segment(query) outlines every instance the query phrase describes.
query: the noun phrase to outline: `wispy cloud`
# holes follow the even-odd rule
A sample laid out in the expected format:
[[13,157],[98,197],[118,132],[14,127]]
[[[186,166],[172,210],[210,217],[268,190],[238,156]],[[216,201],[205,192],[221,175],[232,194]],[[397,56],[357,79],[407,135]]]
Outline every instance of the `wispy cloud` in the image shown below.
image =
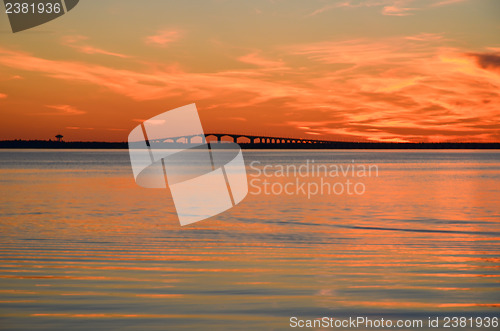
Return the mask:
[[[314,61],[330,65],[337,65],[339,69],[326,76],[313,78],[309,81],[320,89],[332,91],[332,95],[323,102],[326,110],[317,124],[310,120],[289,122],[299,128],[309,128],[313,132],[362,139],[382,141],[405,140],[411,141],[432,140],[500,140],[500,127],[494,123],[499,121],[500,94],[495,91],[500,87],[500,75],[483,70],[497,68],[499,58],[491,54],[468,54],[458,49],[437,47],[432,45],[437,36],[422,37],[387,38],[375,41],[364,40],[329,42],[299,45],[291,49],[292,53],[305,56]],[[310,105],[319,111],[321,107]]]
[[[64,80],[85,82],[97,85],[139,101],[161,99],[182,95],[195,100],[205,99],[217,96],[227,96],[233,93],[250,93],[253,97],[251,103],[262,102],[273,98],[286,97],[304,92],[298,87],[284,85],[278,82],[262,80],[251,71],[246,72],[230,71],[211,73],[191,73],[182,71],[175,67],[145,72],[117,69],[97,65],[68,61],[56,61],[39,58],[28,54],[0,49],[0,64],[22,70],[39,72],[50,77]],[[237,107],[237,103],[232,106]]]
[[328,3],[322,7],[316,10],[307,16],[315,16],[326,12],[334,9],[343,8],[352,8],[350,9],[369,7],[381,7],[382,9],[381,13],[385,15],[408,15],[410,11],[415,10],[412,8],[408,8],[407,6],[416,0],[339,0],[333,0]]
[[145,40],[146,43],[151,45],[160,46],[164,47],[174,42],[178,41],[181,37],[183,33],[179,30],[171,29],[164,29],[166,30],[161,30],[156,33],[156,34],[149,36],[146,37]]
[[436,7],[448,5],[454,4],[467,1],[469,0],[443,0],[432,4],[429,6]]
[[414,14],[416,11],[427,10],[432,8],[455,4],[461,2],[470,1],[468,0],[444,0],[440,1],[430,0],[331,0],[322,7],[314,11],[307,16],[315,16],[329,11],[335,9],[344,8],[349,9],[373,7],[375,8],[380,7],[382,15],[397,16],[406,16]]
[[247,118],[241,117],[229,117],[226,119],[236,121],[247,122],[248,120]]
[[255,65],[255,66],[260,67],[271,69],[283,69],[284,67],[284,62],[281,60],[275,60],[263,57],[259,52],[253,52],[246,55],[239,57],[238,60],[244,63]]
[[404,16],[413,15],[413,11],[417,10],[414,8],[410,8],[397,5],[390,5],[392,6],[387,6],[383,7],[382,14],[392,16]]
[[0,93],[0,99],[4,99],[8,97],[8,95],[3,93]]
[[95,54],[111,56],[122,58],[130,58],[130,56],[123,54],[109,51],[99,48],[90,45],[84,42],[89,39],[88,37],[79,35],[74,36],[67,36],[62,39],[63,44],[72,48],[73,48],[82,53],[93,55]]
[[123,131],[127,131],[127,129],[117,128],[98,128],[98,129],[91,127],[83,127],[73,126],[69,126],[65,128],[69,130],[86,130],[91,131],[95,130],[102,131],[115,131],[119,132]]
[[76,107],[69,105],[48,105],[45,107],[52,109],[57,110],[57,112],[48,113],[44,113],[44,115],[81,115],[86,114],[86,112],[78,109]]
[[85,128],[73,126],[68,126],[70,127],[66,127],[66,129],[71,130],[87,130],[91,131],[96,129],[94,128],[88,128],[90,127]]
[[416,35],[406,36],[405,39],[410,40],[416,41],[431,42],[441,42],[446,41],[446,39],[442,34],[432,33],[421,33]]
[[[244,128],[260,127],[263,122],[285,131],[338,139],[388,141],[440,141],[466,140],[483,141],[500,140],[500,115],[498,111],[500,103],[500,76],[496,70],[497,58],[490,53],[471,52],[463,49],[442,47],[438,41],[445,37],[434,33],[406,36],[375,39],[338,40],[299,44],[277,48],[270,52],[253,52],[245,56],[234,58],[240,62],[252,64],[253,68],[204,73],[184,71],[175,66],[167,67],[150,63],[140,69],[143,63],[138,62],[135,70],[126,70],[72,61],[52,61],[21,52],[0,49],[0,65],[39,73],[59,80],[92,84],[138,101],[172,99],[209,103],[211,117],[221,113],[226,120],[228,108],[232,111],[234,125]],[[78,114],[80,109],[58,106],[59,113]],[[239,108],[252,113],[239,113]],[[268,70],[279,66],[280,70]]]

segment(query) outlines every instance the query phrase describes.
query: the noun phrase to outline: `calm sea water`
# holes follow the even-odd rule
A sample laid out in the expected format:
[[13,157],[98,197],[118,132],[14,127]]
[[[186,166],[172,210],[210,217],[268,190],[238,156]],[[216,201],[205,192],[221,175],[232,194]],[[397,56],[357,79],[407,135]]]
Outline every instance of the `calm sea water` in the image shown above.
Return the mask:
[[[134,183],[127,151],[93,151],[1,150],[0,158],[0,330],[228,330],[289,329],[290,316],[308,319],[326,316],[341,318],[362,316],[391,319],[409,318],[426,320],[430,316],[499,316],[500,302],[500,151],[246,151],[244,155],[253,185],[247,198],[232,210],[188,227],[179,226],[168,190],[142,189]],[[319,181],[317,177],[280,176],[259,174],[264,168],[275,171],[279,165],[304,165],[309,160],[326,166],[378,165],[378,176],[359,178],[325,178],[330,183],[352,181],[364,185],[363,194],[266,194],[258,191],[265,179],[276,188],[289,183]]]

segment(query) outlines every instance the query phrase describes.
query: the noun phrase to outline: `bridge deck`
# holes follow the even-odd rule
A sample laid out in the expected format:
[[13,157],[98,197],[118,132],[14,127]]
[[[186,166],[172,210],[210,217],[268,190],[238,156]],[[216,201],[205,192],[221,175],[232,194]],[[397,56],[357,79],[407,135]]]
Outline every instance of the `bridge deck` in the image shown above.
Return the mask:
[[217,142],[222,142],[222,138],[226,137],[231,138],[233,142],[238,142],[238,139],[248,139],[249,143],[258,144],[256,143],[267,144],[305,144],[303,143],[312,144],[317,144],[332,143],[335,141],[293,137],[275,136],[253,135],[238,134],[218,133],[207,133],[203,135],[190,135],[166,138],[164,139],[158,139],[150,141],[151,143],[170,142],[180,142],[181,139],[185,143],[190,142],[195,138],[202,137],[205,141],[209,139],[206,138],[215,137]]

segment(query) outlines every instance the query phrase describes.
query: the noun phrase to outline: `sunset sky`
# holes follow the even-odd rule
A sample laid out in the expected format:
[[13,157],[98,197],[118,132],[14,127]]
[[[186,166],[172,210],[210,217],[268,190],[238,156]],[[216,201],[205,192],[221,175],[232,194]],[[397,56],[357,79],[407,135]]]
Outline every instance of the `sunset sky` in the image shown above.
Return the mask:
[[130,131],[142,121],[170,109],[192,103],[197,104],[205,131],[310,137],[359,141],[500,141],[500,0],[184,0],[180,1],[82,0],[75,9],[58,19],[30,30],[12,34],[3,6],[0,15],[0,139],[49,139],[61,132],[66,140],[125,141]]

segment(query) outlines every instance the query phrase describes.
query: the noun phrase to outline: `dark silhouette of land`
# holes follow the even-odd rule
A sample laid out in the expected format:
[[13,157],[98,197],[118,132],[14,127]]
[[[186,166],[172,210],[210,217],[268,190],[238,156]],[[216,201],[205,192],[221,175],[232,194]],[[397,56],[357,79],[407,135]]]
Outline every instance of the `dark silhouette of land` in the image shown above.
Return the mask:
[[[372,142],[335,142],[333,141],[319,144],[311,143],[238,143],[242,149],[500,149],[500,143],[451,142],[433,143],[394,143]],[[6,140],[0,142],[0,149],[128,149],[128,142],[73,142],[45,140]],[[161,143],[161,148],[169,148],[176,149],[189,147],[191,144],[181,143]],[[231,144],[226,144],[222,141],[215,145],[220,148],[230,148]]]

